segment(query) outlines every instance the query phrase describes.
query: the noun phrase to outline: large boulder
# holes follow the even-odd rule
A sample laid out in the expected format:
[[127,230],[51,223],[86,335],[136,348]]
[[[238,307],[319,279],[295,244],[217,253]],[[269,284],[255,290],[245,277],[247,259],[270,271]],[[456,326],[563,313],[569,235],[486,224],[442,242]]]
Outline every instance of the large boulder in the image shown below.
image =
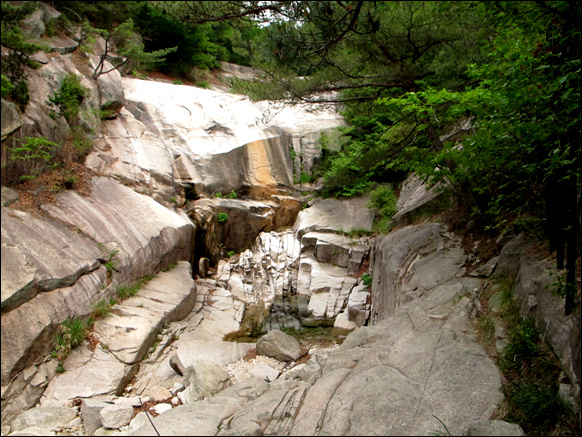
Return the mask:
[[16,104],[7,101],[3,99],[1,101],[1,136],[3,141],[6,136],[17,130],[23,123],[22,117],[18,108]]
[[11,424],[11,429],[13,432],[23,430],[27,428],[35,426],[49,430],[54,430],[71,422],[77,417],[77,412],[73,409],[65,407],[47,407],[45,408],[37,408],[28,410],[21,413]]
[[293,337],[279,330],[272,330],[260,338],[257,342],[256,346],[257,350],[257,354],[271,357],[283,362],[295,360],[301,356],[301,350],[298,341]]
[[[125,102],[125,97],[122,85],[120,72],[114,68],[112,64],[105,60],[103,67],[104,71],[108,71],[108,74],[103,74],[97,77],[97,81],[99,89],[100,99],[100,107],[102,118],[111,119],[117,117]],[[90,56],[91,66],[93,69],[97,68],[99,61],[99,57],[92,55]]]
[[229,376],[222,366],[213,361],[201,360],[197,360],[193,365],[187,368],[185,374],[188,387],[178,395],[184,404],[191,404],[197,401],[206,399],[221,391],[230,385],[230,381]]

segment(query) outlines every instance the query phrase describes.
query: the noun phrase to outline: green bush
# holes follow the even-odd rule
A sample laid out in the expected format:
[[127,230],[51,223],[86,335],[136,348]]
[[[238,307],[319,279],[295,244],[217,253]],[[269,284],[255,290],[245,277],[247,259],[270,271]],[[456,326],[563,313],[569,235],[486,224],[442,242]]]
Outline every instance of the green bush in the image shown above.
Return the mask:
[[2,74],[1,77],[1,98],[4,98],[10,94],[14,88],[14,86],[4,74]]
[[20,142],[20,146],[16,146],[10,147],[11,154],[10,155],[10,160],[15,161],[40,161],[49,162],[52,158],[54,152],[53,148],[57,148],[58,144],[50,141],[45,137],[25,137],[23,140],[15,139]]
[[18,167],[18,173],[21,180],[33,179],[37,177],[49,166],[56,165],[52,161],[59,146],[58,144],[50,141],[45,137],[26,137],[23,139],[15,139],[15,144],[6,148],[10,151],[9,157],[9,161],[13,164],[21,163]]
[[362,283],[367,287],[371,286],[373,281],[373,280],[372,276],[368,273],[364,273],[362,276]]
[[73,123],[79,111],[81,102],[83,101],[88,92],[87,88],[83,87],[80,82],[80,77],[73,73],[69,73],[64,79],[59,91],[55,92],[52,97],[49,98],[49,102],[57,106],[61,115],[64,116],[69,124]]
[[371,199],[368,206],[377,210],[375,225],[376,230],[380,233],[386,233],[390,231],[392,218],[397,211],[397,197],[391,188],[386,186],[381,186],[370,192]]
[[228,219],[229,218],[227,213],[221,212],[217,214],[217,219],[219,223],[225,223]]
[[74,319],[65,320],[58,328],[55,334],[55,343],[56,343],[54,355],[61,361],[65,359],[73,348],[81,344],[87,334],[88,325],[87,320],[80,318],[72,318]]

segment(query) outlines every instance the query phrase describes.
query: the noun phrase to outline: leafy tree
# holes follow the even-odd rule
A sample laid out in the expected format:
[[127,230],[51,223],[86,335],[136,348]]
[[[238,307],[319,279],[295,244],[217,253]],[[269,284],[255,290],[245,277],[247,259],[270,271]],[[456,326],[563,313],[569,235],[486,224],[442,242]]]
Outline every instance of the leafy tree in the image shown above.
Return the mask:
[[[131,70],[145,70],[153,68],[157,64],[163,62],[165,56],[170,53],[176,50],[176,47],[158,50],[151,52],[146,52],[140,35],[135,32],[133,20],[129,19],[124,23],[119,26],[111,33],[104,30],[99,30],[105,38],[105,48],[93,73],[94,80],[101,75],[120,68],[125,65]],[[104,61],[108,61],[112,64],[112,68],[106,69]],[[112,54],[111,43],[116,49],[116,54]]]
[[378,101],[387,108],[396,108],[404,114],[422,119],[423,114],[449,120],[465,115],[472,116],[474,133],[459,143],[445,143],[441,149],[429,154],[418,142],[398,158],[411,169],[422,172],[433,181],[445,182],[460,191],[486,225],[501,230],[509,229],[519,232],[544,226],[548,233],[552,248],[557,250],[558,267],[563,269],[567,247],[566,313],[573,311],[576,292],[575,267],[580,245],[580,202],[577,197],[581,181],[580,162],[581,143],[580,126],[580,5],[566,2],[497,2],[480,4],[479,11],[492,26],[489,53],[484,63],[470,65],[468,73],[474,85],[460,92],[429,88],[425,92],[408,93],[398,98],[385,98]]
[[[224,59],[227,55],[225,48],[211,41],[214,36],[214,27],[211,23],[194,26],[175,20],[168,15],[148,4],[143,4],[136,17],[136,27],[143,37],[146,50],[163,50],[169,47],[176,47],[175,51],[167,56],[164,62],[158,67],[163,71],[170,73],[184,74],[194,66],[205,69],[216,66],[217,59]],[[225,27],[226,23],[214,25]]]

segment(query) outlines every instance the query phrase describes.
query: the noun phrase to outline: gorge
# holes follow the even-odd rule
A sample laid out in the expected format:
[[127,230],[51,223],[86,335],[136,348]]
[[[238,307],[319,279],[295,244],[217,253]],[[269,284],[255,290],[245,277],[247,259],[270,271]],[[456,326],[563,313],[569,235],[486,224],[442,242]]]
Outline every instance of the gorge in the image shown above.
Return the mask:
[[[479,317],[499,312],[504,279],[511,282],[521,314],[533,316],[563,365],[562,395],[580,410],[580,314],[564,315],[564,302],[550,290],[553,261],[542,257],[522,235],[504,235],[488,253],[478,240],[454,233],[442,219],[450,206],[411,175],[402,186],[393,229],[385,235],[372,234],[375,214],[368,196],[339,199],[317,197],[317,184],[300,184],[302,174],[314,171],[322,153],[322,133],[331,148],[341,148],[338,129],[346,123],[333,106],[309,104],[289,105],[266,101],[253,102],[217,83],[211,90],[157,79],[122,77],[117,69],[92,81],[86,73],[97,57],[82,60],[66,47],[37,57],[42,64],[30,80],[31,101],[23,113],[12,103],[2,99],[2,151],[11,139],[41,135],[63,144],[69,128],[64,118],[49,118],[48,98],[71,72],[89,91],[82,104],[81,124],[94,128],[93,148],[84,162],[86,172],[73,190],[39,183],[32,192],[2,185],[2,435],[424,435],[446,431],[453,435],[524,435],[519,425],[494,419],[503,401],[503,378],[496,361],[508,339],[501,323],[493,327],[493,337],[486,343],[479,329]],[[95,318],[87,338],[66,353],[55,349],[54,339],[68,319]],[[327,335],[326,341],[310,342],[290,335],[317,329]],[[255,75],[253,69],[222,63],[222,75]],[[103,120],[96,113],[107,108],[116,112]],[[109,307],[105,315],[95,316],[99,302]],[[135,286],[128,296],[121,292]]]

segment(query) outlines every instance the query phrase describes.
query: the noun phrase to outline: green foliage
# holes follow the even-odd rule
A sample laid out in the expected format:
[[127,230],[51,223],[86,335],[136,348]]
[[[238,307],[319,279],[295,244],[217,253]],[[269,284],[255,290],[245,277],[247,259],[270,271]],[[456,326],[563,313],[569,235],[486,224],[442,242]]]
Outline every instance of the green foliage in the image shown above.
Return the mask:
[[317,179],[315,175],[306,173],[305,172],[301,172],[300,178],[299,181],[302,184],[308,184],[313,182]]
[[139,286],[136,284],[129,286],[119,286],[117,290],[118,295],[121,299],[125,299],[134,296],[139,290]]
[[111,303],[106,300],[100,300],[96,301],[93,307],[93,314],[95,318],[96,319],[100,319],[104,317],[111,312]]
[[397,198],[394,192],[390,187],[383,185],[375,189],[370,192],[370,202],[368,207],[377,209],[375,224],[376,230],[381,233],[387,233],[390,229],[390,223],[394,215],[397,211]]
[[226,196],[227,198],[234,199],[238,197],[238,195],[234,190],[230,190],[232,191],[227,195]]
[[21,160],[28,161],[41,161],[48,162],[52,159],[55,149],[58,148],[58,144],[50,141],[45,137],[25,137],[23,140],[16,139],[21,145],[11,147],[10,150],[11,151],[10,158],[13,161],[17,161]]
[[135,295],[139,291],[141,287],[152,279],[152,276],[146,276],[141,278],[135,283],[128,285],[119,286],[117,290],[118,296],[122,299],[126,299]]
[[61,362],[65,359],[73,348],[81,344],[87,334],[87,329],[88,325],[87,320],[80,318],[72,318],[64,321],[58,328],[55,334],[55,355]]
[[296,338],[300,344],[308,346],[316,344],[336,344],[342,342],[338,339],[333,337],[332,334],[333,327],[318,326],[316,327],[305,327],[305,326],[298,329],[281,327],[280,330]]
[[196,85],[197,87],[205,89],[210,89],[211,87],[211,85],[206,81],[199,81],[201,82],[197,82]]
[[367,230],[363,228],[353,228],[344,234],[352,238],[360,238],[364,236],[370,235],[370,231]]
[[217,219],[219,223],[223,223],[227,222],[229,217],[227,213],[221,212],[220,211],[217,215]]
[[118,252],[119,254],[119,249],[114,249],[109,252],[108,257],[104,264],[109,275],[113,274],[119,262],[117,258]]
[[80,109],[80,105],[84,99],[88,92],[88,89],[81,85],[80,77],[73,73],[69,73],[64,79],[59,90],[53,94],[53,96],[49,98],[49,102],[57,106],[61,115],[64,116],[69,124],[73,124],[75,121]]
[[[159,67],[163,72],[176,75],[184,75],[193,67],[207,69],[217,67],[217,60],[227,60],[228,52],[224,42],[229,40],[230,27],[225,23],[218,23],[198,25],[189,25],[183,21],[176,20],[169,14],[148,4],[143,2],[135,18],[136,29],[141,33],[145,40],[144,49],[148,51],[157,51],[166,50],[171,46],[176,48],[172,53],[168,53],[164,60]],[[204,82],[199,82],[196,86],[205,87]]]
[[[167,68],[174,71],[192,66],[197,66],[201,68],[213,68],[217,61],[221,60],[249,66],[256,52],[265,50],[262,43],[266,32],[257,22],[251,19],[241,20],[221,18],[221,12],[238,14],[237,2],[167,2],[163,4],[159,2],[153,2],[152,7],[142,7],[140,14],[144,24],[139,19],[137,22],[143,35],[155,42],[154,34],[159,36],[158,41],[164,38],[170,38],[169,43],[178,45],[178,50],[174,56],[168,59]],[[216,17],[209,20],[204,20],[208,16]]]
[[487,343],[491,343],[495,338],[495,324],[492,318],[488,315],[480,317],[477,321],[477,328],[479,332],[481,340]]
[[[147,71],[164,62],[165,57],[176,50],[176,46],[147,52],[141,36],[135,31],[133,18],[129,19],[117,27],[111,32],[101,29],[95,30],[105,37],[106,44],[104,53],[100,55],[100,60],[93,73],[94,80],[101,75],[124,66],[131,71]],[[106,59],[114,66],[106,71],[105,63]],[[116,48],[116,56],[111,53],[111,44]]]
[[231,251],[228,252],[227,255],[229,258],[234,256],[235,254],[235,252],[231,250]]
[[178,264],[177,260],[176,262],[171,263],[167,268],[163,270],[165,272],[171,270],[177,266]]
[[[497,278],[499,292],[498,313],[508,335],[508,343],[497,360],[504,377],[505,406],[500,409],[505,412],[501,419],[520,424],[526,435],[547,435],[554,433],[561,435],[571,429],[577,421],[558,395],[559,377],[561,370],[560,362],[537,329],[533,317],[521,317],[518,305],[513,296],[512,287],[505,278]],[[493,314],[479,317],[485,321],[478,320],[481,335],[494,336],[494,326],[489,325],[493,318]]]
[[14,88],[14,85],[12,85],[7,77],[3,74],[1,76],[1,98],[5,98],[6,97],[11,93]]
[[19,165],[21,169],[20,180],[35,179],[45,170],[56,163],[52,162],[56,153],[59,148],[58,144],[50,141],[45,137],[26,137],[22,139],[13,138],[14,142],[12,146],[6,146],[10,152],[8,158],[11,164],[15,166]]
[[1,41],[2,47],[1,72],[12,86],[8,88],[3,78],[2,83],[2,98],[8,98],[19,104],[23,111],[30,99],[26,82],[26,68],[37,68],[41,66],[29,56],[41,50],[49,51],[45,45],[32,42],[22,33],[22,23],[24,19],[35,11],[38,6],[38,2],[24,2],[18,5],[3,0],[1,4]]
[[373,280],[372,276],[368,273],[367,272],[362,275],[362,282],[366,287],[370,287],[372,284]]

